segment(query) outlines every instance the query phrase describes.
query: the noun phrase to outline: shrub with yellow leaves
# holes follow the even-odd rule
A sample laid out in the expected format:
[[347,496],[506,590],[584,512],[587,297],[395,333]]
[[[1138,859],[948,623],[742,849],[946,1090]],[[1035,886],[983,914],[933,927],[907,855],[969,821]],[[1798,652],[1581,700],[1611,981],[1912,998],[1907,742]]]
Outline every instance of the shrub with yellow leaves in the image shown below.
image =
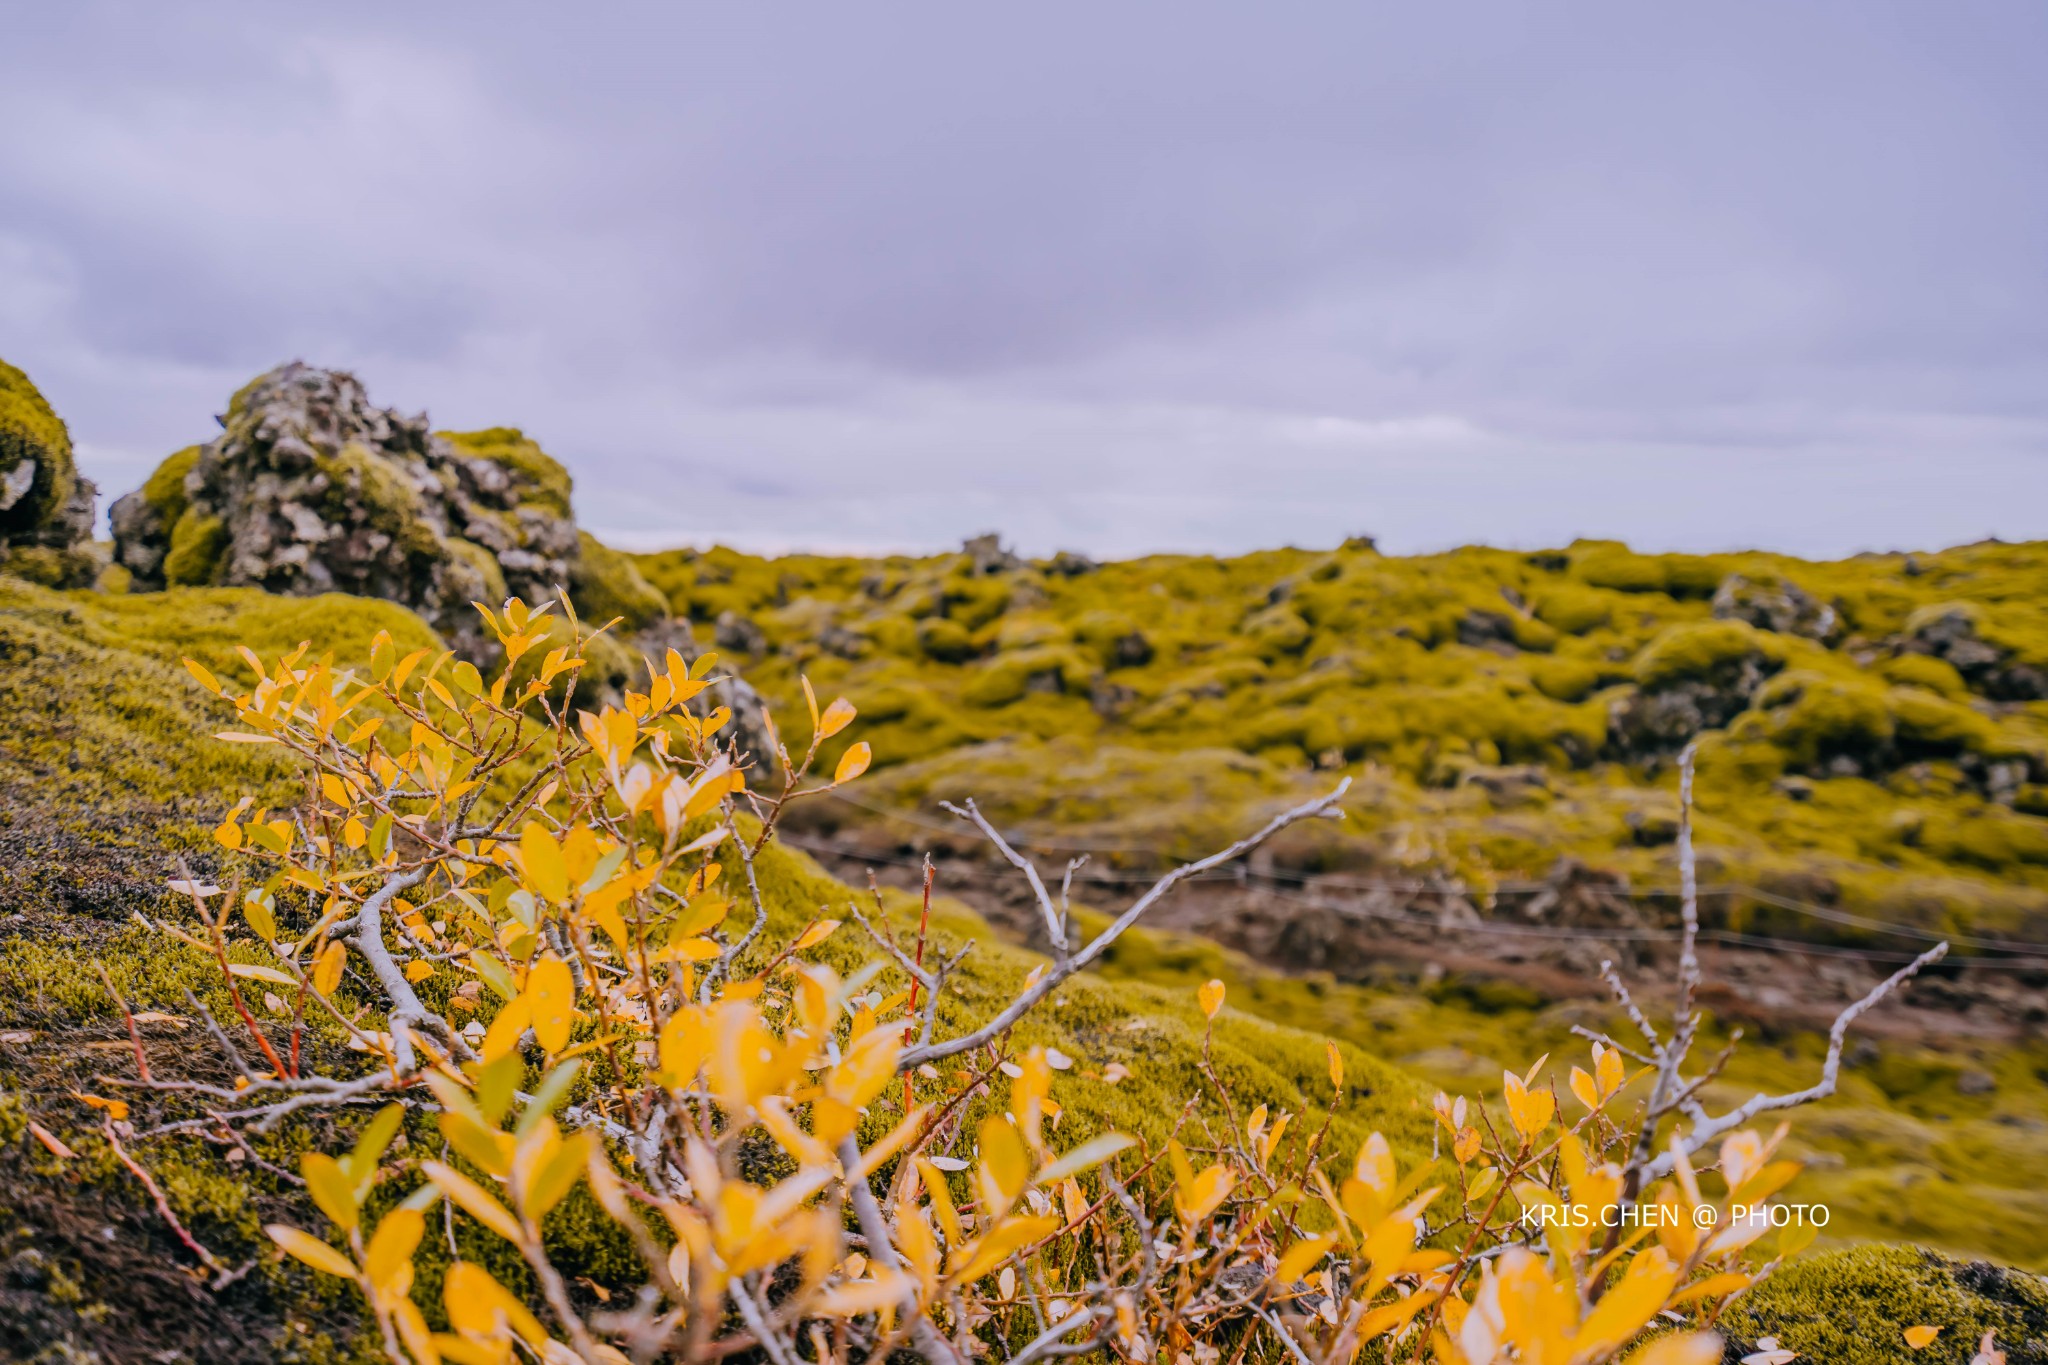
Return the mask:
[[[549,611],[514,600],[483,614],[507,661],[493,680],[468,663],[374,643],[367,677],[339,671],[304,645],[272,662],[244,652],[255,682],[243,692],[188,664],[238,714],[226,742],[280,745],[305,765],[307,799],[284,813],[234,806],[215,836],[250,872],[227,890],[181,878],[206,932],[163,926],[213,957],[267,1067],[251,1066],[207,1016],[240,1081],[233,1088],[143,1074],[130,1084],[202,1094],[213,1122],[266,1131],[304,1111],[388,1099],[346,1155],[306,1154],[299,1172],[326,1228],[269,1227],[284,1254],[358,1287],[392,1362],[716,1360],[747,1351],[776,1364],[884,1359],[898,1349],[951,1365],[988,1355],[1021,1364],[1065,1356],[1206,1365],[1223,1357],[1341,1365],[1360,1358],[1591,1365],[1675,1325],[1630,1358],[1646,1365],[1700,1365],[1719,1356],[1714,1317],[1800,1242],[1745,1214],[1780,1190],[1796,1169],[1743,1123],[1800,1097],[1765,1097],[1712,1117],[1684,1068],[1697,1023],[1691,953],[1668,1037],[1620,994],[1648,1050],[1593,1035],[1590,1069],[1573,1068],[1569,1122],[1538,1064],[1504,1079],[1499,1102],[1439,1095],[1437,1152],[1406,1167],[1377,1132],[1348,1157],[1327,1149],[1344,1066],[1330,1047],[1331,1103],[1320,1125],[1260,1106],[1245,1116],[1213,1065],[1161,1148],[1111,1132],[1056,1146],[1058,1053],[1011,1045],[1012,1027],[1180,882],[1250,851],[1296,821],[1340,816],[1341,785],[1226,849],[1168,872],[1083,944],[1065,903],[969,802],[957,810],[1027,876],[1044,917],[1053,957],[965,1033],[934,1037],[957,957],[930,960],[849,905],[877,949],[848,974],[810,956],[841,924],[824,917],[773,944],[755,862],[789,805],[860,777],[868,746],[846,748],[828,779],[812,776],[823,745],[856,719],[853,705],[805,694],[811,734],[802,753],[745,754],[702,700],[716,657],[649,663],[646,687],[595,713],[567,709],[589,632],[518,668],[550,635]],[[640,1252],[646,1275],[631,1303],[581,1308],[556,1260],[549,1217],[580,1187]],[[500,1238],[532,1272],[532,1303],[472,1259],[448,1267],[437,1303],[414,1299],[415,1260],[435,1208]],[[371,1060],[347,1076],[308,1066],[303,1021],[319,1014]],[[407,1105],[431,1113],[446,1148],[438,1158],[386,1165]],[[291,993],[289,1038],[274,1039],[241,1002],[251,979]],[[232,960],[227,932],[237,914],[271,954],[262,964]],[[1197,995],[1212,1030],[1226,991],[1212,980]],[[1696,1155],[1724,1188],[1707,1194]]]

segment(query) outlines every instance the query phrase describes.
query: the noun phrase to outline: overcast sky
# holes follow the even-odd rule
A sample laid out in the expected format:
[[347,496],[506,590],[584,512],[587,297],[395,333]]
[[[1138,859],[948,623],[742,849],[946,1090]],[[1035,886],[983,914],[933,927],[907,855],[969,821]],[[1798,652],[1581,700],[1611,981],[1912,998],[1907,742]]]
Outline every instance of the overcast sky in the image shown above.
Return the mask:
[[1820,554],[2048,532],[2048,5],[2014,3],[1108,4],[94,4],[14,6],[0,54],[0,355],[28,370],[60,410],[108,499],[136,485],[162,455],[214,432],[212,416],[250,375],[290,358],[356,370],[376,399],[457,427],[520,424],[572,468],[583,523],[634,547],[717,540],[764,549],[938,547],[991,528],[1030,551],[1234,550],[1371,533],[1392,550],[1612,536],[1663,548],[1771,547]]

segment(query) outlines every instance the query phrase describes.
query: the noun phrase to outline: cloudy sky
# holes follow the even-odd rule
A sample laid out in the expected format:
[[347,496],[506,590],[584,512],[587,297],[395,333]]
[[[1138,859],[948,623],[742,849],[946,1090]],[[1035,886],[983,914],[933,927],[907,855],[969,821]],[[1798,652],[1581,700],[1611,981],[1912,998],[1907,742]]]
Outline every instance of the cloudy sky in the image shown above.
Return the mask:
[[1095,3],[114,5],[75,0],[10,13],[0,77],[0,355],[29,370],[71,424],[88,473],[118,495],[170,450],[205,437],[233,388],[289,357],[355,369],[376,399],[457,427],[521,424],[572,468],[583,522],[632,546],[720,540],[756,548],[931,548],[992,528],[1031,551],[1234,550],[1371,533],[1395,550],[1606,535],[1671,549],[1765,546],[1822,554],[2048,532],[2048,6],[2014,3],[1396,4]]

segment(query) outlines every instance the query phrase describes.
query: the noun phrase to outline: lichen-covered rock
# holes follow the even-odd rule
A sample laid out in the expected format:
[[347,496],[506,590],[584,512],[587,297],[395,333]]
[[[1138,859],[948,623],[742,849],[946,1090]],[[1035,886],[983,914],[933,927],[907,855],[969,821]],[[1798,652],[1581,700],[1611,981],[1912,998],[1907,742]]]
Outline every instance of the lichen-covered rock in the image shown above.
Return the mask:
[[1615,701],[1609,715],[1609,747],[1617,757],[1631,761],[1673,752],[1703,731],[1726,726],[1748,707],[1766,678],[1783,665],[1782,647],[1744,621],[1712,621],[1679,625],[1661,634],[1642,651],[1634,666],[1637,690]]
[[23,371],[0,360],[0,569],[54,588],[89,585],[100,567],[90,548],[96,486],[77,474],[67,427]]
[[2048,670],[2016,657],[2014,650],[1983,636],[1981,610],[1975,603],[1955,602],[1923,607],[1908,618],[1903,632],[1890,643],[1898,656],[1922,656],[1947,663],[1964,679],[1972,690],[2001,701],[2030,701],[2048,699]]
[[1758,629],[1799,636],[1826,641],[1836,634],[1841,621],[1835,609],[1783,576],[1756,576],[1732,574],[1723,579],[1713,597],[1713,614],[1717,619],[1742,621]]
[[435,434],[424,414],[409,416],[374,406],[355,376],[294,362],[264,374],[233,396],[218,439],[171,455],[144,486],[111,508],[116,562],[131,572],[133,587],[250,586],[296,595],[341,591],[400,602],[416,610],[462,653],[480,657],[488,648],[472,603],[516,595],[537,602],[566,587],[581,613],[598,624],[620,615],[631,632],[666,616],[667,601],[624,559],[578,532],[572,517],[570,475],[516,428]]

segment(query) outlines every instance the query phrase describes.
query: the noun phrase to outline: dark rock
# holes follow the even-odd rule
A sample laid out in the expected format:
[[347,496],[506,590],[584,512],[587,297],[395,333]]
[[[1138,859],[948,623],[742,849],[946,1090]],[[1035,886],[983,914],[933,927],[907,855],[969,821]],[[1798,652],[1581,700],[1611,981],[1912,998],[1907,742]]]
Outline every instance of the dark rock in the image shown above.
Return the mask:
[[767,648],[766,638],[760,627],[751,620],[729,609],[720,613],[714,627],[714,642],[719,649],[757,656],[764,654]]
[[1469,610],[1457,621],[1456,636],[1459,644],[1473,647],[1515,650],[1515,622],[1508,616],[1500,613],[1478,610]]
[[857,659],[863,654],[867,643],[865,637],[856,631],[837,622],[827,624],[818,634],[818,645],[824,652],[849,660]]
[[1095,572],[1099,569],[1099,564],[1088,556],[1075,552],[1063,550],[1057,553],[1048,565],[1048,572],[1071,578]]
[[970,560],[972,571],[979,576],[1012,571],[1023,567],[1023,561],[1011,551],[1002,547],[998,533],[991,532],[968,539],[963,545],[962,551]]
[[1972,689],[1992,700],[2020,702],[2048,699],[2048,672],[2034,665],[2016,660],[2010,651],[1982,637],[1977,607],[1962,602],[1921,609],[1908,619],[1905,631],[1890,642],[1893,654],[1922,654],[1943,660],[1956,669]]
[[1758,629],[1826,641],[1837,633],[1841,625],[1839,613],[1789,579],[1775,576],[1751,578],[1741,574],[1730,574],[1722,581],[1713,598],[1713,615],[1718,619],[1744,621]]
[[1110,668],[1140,667],[1150,663],[1155,655],[1154,649],[1147,637],[1140,631],[1135,629],[1114,639],[1110,646],[1108,662]]

